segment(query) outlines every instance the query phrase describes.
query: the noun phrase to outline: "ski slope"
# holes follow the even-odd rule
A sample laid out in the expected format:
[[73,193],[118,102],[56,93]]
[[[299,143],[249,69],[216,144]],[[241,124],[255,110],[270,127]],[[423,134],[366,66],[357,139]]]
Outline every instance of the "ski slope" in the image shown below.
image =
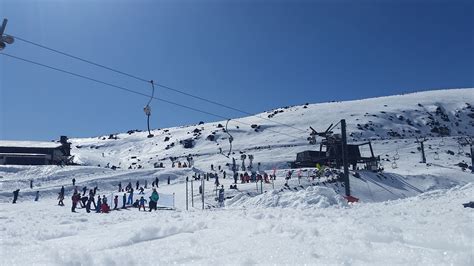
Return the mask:
[[[230,120],[228,130],[234,139],[231,155],[241,165],[240,154],[254,155],[253,167],[261,172],[276,173],[276,180],[270,183],[238,184],[238,190],[227,189],[233,182],[229,165],[232,160],[219,153],[229,153],[228,134],[222,130],[227,121],[221,121],[164,129],[153,130],[154,138],[147,138],[148,132],[111,133],[110,135],[71,140],[77,166],[0,166],[0,265],[73,265],[238,264],[324,264],[385,265],[389,264],[472,265],[474,250],[474,211],[461,205],[474,199],[474,175],[467,169],[460,167],[459,162],[470,166],[469,147],[458,145],[458,136],[474,136],[474,89],[452,89],[343,102],[312,104],[281,108],[252,116]],[[309,126],[321,131],[342,118],[346,119],[351,142],[372,141],[375,153],[381,157],[384,171],[380,174],[362,170],[350,174],[351,194],[360,199],[359,203],[349,205],[344,198],[344,188],[334,175],[313,179],[309,177],[313,169],[296,170],[286,186],[284,178],[288,170],[287,162],[294,160],[297,152],[320,148],[308,144]],[[148,187],[157,176],[160,180],[159,194],[175,196],[174,209],[148,213],[131,208],[106,214],[86,213],[82,208],[76,213],[70,212],[72,187],[71,179],[76,178],[78,189],[98,187],[100,195],[112,196],[124,194],[116,192],[118,182],[123,184],[148,181]],[[198,189],[200,181],[193,181],[193,207],[190,200],[186,211],[186,177],[205,172],[218,173],[227,198],[224,208],[216,208],[214,179],[205,182],[204,211]],[[183,163],[189,154],[194,158],[193,168],[172,168],[170,156]],[[427,164],[420,163],[421,158],[416,137],[427,137],[425,144]],[[58,207],[56,197],[62,185],[66,191],[65,207]],[[21,188],[18,204],[11,204],[12,190]],[[185,148],[179,142],[191,138],[194,142],[194,148]],[[40,201],[33,201],[36,191],[40,191]],[[163,163],[164,168],[153,168],[156,163]],[[34,181],[34,189],[29,188],[30,180]],[[223,171],[228,174],[223,180]]]

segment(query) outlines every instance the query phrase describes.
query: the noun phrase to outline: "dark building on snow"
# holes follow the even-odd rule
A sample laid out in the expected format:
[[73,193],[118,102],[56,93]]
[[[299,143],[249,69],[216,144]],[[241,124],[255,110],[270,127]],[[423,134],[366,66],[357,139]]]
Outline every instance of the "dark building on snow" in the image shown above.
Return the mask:
[[70,152],[71,148],[71,144],[66,136],[61,136],[60,142],[20,141],[8,141],[0,140],[0,165],[60,165],[69,164],[71,156]]

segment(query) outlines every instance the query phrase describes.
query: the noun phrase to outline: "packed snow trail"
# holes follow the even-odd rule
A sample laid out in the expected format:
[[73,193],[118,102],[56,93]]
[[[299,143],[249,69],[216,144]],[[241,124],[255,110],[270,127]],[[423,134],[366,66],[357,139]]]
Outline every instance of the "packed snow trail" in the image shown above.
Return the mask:
[[1,203],[0,213],[1,265],[108,265],[202,264],[326,264],[384,265],[391,264],[472,265],[474,232],[473,228],[474,210],[460,205],[471,200],[474,193],[474,185],[470,184],[463,187],[434,191],[410,198],[388,202],[347,205],[308,206],[304,209],[273,207],[238,209],[231,207],[209,211],[175,211],[139,212],[135,209],[116,211],[106,214],[71,213],[69,208],[55,206],[55,199],[46,199],[39,202],[25,202],[16,205]]

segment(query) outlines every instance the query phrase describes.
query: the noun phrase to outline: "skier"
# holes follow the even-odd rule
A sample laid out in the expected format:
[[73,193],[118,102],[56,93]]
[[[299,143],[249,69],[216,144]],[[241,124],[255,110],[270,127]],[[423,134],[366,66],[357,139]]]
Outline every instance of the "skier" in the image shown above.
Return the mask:
[[215,174],[215,184],[217,188],[219,185],[219,179],[217,174]]
[[147,180],[145,180],[144,188],[147,189]]
[[155,179],[155,183],[157,188],[159,187],[159,179],[157,176]]
[[214,166],[215,165],[211,164],[211,170],[214,171]]
[[122,188],[121,182],[119,182],[118,187],[118,192],[121,192]]
[[83,192],[82,196],[84,196],[87,191],[87,187],[85,185],[82,190]]
[[102,204],[107,204],[107,199],[105,195],[103,195],[102,200]]
[[99,190],[97,186],[95,186],[93,190],[94,197],[96,194],[97,190]]
[[219,206],[222,207],[224,206],[224,187],[222,184],[221,189],[219,189],[219,193],[218,198]]
[[167,180],[167,184],[170,185],[170,176],[168,176]]
[[131,188],[130,191],[128,199],[127,204],[133,204],[133,188]]
[[145,210],[145,202],[146,204],[147,200],[145,200],[143,196],[140,198],[139,205],[139,212],[142,207],[143,207],[144,212]]
[[127,197],[125,192],[122,198],[123,202],[123,204],[122,209],[126,209],[126,203]]
[[116,195],[114,199],[114,210],[117,210],[118,202],[118,195]]
[[72,181],[73,186],[75,186],[76,180],[77,179],[73,178]]
[[142,187],[140,187],[139,191],[141,191],[137,194],[141,195],[139,194],[146,194],[144,192],[144,188]]
[[16,189],[18,190],[13,191],[13,204],[15,204],[18,198],[19,193],[20,189]]
[[31,179],[30,182],[30,189],[34,188],[33,187],[33,179]]
[[136,186],[136,190],[140,189],[139,188],[139,181],[137,179]]
[[36,192],[35,201],[37,201],[39,200],[39,191]]
[[156,190],[157,189],[153,189],[152,195],[150,196],[149,209],[150,213],[152,211],[150,210],[155,210],[156,212],[157,208],[157,202],[159,199],[159,195]]

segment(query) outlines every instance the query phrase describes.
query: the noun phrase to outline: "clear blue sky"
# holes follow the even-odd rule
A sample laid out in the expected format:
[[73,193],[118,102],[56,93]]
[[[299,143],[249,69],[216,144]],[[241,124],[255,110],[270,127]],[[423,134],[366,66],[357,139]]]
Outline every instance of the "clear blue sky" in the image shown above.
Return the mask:
[[[289,105],[356,99],[442,88],[474,87],[474,1],[468,1],[230,1],[58,1],[1,0],[0,5],[0,18],[9,18],[7,32],[126,72],[254,113]],[[52,140],[62,135],[85,137],[126,131],[130,129],[146,129],[146,118],[142,109],[147,102],[146,98],[0,56],[0,139]],[[147,84],[60,56],[18,41],[3,52],[52,65],[146,93],[152,90]],[[153,101],[152,128],[160,128],[222,119]],[[156,96],[230,117],[238,117],[242,114],[158,88]]]

